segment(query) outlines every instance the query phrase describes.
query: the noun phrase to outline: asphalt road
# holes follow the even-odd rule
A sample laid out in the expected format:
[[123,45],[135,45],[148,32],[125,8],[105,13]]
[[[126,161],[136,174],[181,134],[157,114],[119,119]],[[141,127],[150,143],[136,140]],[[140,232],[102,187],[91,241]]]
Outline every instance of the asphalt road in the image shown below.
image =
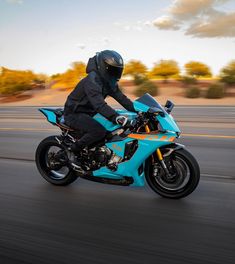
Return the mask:
[[[189,121],[210,122],[214,121],[215,122],[230,122],[230,123],[235,121],[235,106],[174,106],[173,113],[176,119],[180,121]],[[43,116],[38,110],[39,107],[6,107],[0,106],[0,118],[18,117],[21,118],[23,117],[28,118],[39,118]],[[118,108],[121,107],[117,105],[116,107]]]
[[47,135],[56,134],[57,130],[49,125],[31,108],[24,108],[12,109],[0,108],[0,251],[0,263],[134,263],[219,263],[234,263],[235,253],[235,161],[234,156],[235,142],[234,123],[235,112],[233,107],[227,108],[221,107],[218,115],[217,108],[199,108],[189,107],[176,110],[176,115],[183,132],[182,138],[178,142],[184,143],[198,160],[202,171],[201,181],[197,189],[188,197],[178,201],[164,199],[152,192],[148,187],[140,188],[122,187],[98,184],[80,179],[68,187],[54,187],[43,180],[37,171],[33,161],[36,145]]

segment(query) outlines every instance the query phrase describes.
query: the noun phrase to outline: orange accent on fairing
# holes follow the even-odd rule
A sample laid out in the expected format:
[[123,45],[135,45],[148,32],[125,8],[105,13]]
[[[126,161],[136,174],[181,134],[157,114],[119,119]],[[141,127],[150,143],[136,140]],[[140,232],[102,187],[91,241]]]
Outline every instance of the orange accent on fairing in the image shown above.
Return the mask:
[[112,147],[117,150],[119,151],[123,151],[121,150],[123,149],[116,144],[112,144]]
[[128,137],[131,138],[142,140],[146,139],[147,140],[154,140],[158,139],[162,141],[166,140],[167,141],[172,141],[176,138],[174,137],[170,137],[168,140],[168,136],[163,136],[160,138],[159,139],[159,135],[143,134],[129,134]]
[[138,139],[146,139],[147,135],[141,134],[129,134],[128,137]]
[[162,141],[167,139],[167,136],[163,136],[159,139]]
[[150,135],[146,138],[149,140],[154,140],[160,138],[158,136]]

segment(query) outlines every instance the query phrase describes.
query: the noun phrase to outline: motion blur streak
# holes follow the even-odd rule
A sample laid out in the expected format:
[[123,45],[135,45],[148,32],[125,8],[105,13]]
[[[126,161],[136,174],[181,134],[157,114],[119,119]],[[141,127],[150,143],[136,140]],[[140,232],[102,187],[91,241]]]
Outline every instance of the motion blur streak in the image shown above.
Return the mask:
[[58,188],[50,185],[41,178],[33,162],[35,149],[41,139],[57,130],[51,129],[39,118],[35,108],[33,115],[29,118],[32,109],[1,109],[5,114],[0,123],[0,156],[8,159],[0,158],[0,262],[9,264],[28,263],[64,263],[154,263],[172,263],[176,264],[189,263],[195,264],[200,263],[234,263],[235,255],[234,245],[235,229],[235,170],[234,155],[235,143],[234,134],[235,108],[200,108],[190,107],[186,108],[176,108],[174,115],[180,124],[185,135],[178,142],[187,145],[198,160],[202,171],[202,179],[197,190],[190,196],[185,199],[174,201],[161,198],[146,187],[142,189],[108,186],[79,179],[71,186]]

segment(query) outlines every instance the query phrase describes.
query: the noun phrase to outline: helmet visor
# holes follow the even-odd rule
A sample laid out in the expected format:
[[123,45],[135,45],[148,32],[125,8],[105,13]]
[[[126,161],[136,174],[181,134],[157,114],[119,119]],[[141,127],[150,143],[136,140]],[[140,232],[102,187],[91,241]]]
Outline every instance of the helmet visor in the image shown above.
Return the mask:
[[117,67],[110,65],[107,64],[106,68],[107,72],[111,77],[117,79],[115,80],[119,80],[121,78],[123,70],[123,67]]

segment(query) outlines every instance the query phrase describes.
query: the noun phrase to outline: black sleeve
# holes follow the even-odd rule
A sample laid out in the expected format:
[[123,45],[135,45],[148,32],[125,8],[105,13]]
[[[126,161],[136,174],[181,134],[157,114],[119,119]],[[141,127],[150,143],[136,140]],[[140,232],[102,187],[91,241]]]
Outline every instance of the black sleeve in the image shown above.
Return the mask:
[[129,111],[136,112],[135,108],[134,107],[133,102],[126,96],[122,93],[117,84],[115,91],[114,91],[109,95],[112,97],[119,103],[127,110]]
[[95,111],[99,113],[111,121],[114,122],[118,114],[115,110],[106,103],[102,94],[102,87],[96,82],[95,78],[91,78],[93,77],[86,79],[85,88],[85,92],[89,101],[93,107]]

